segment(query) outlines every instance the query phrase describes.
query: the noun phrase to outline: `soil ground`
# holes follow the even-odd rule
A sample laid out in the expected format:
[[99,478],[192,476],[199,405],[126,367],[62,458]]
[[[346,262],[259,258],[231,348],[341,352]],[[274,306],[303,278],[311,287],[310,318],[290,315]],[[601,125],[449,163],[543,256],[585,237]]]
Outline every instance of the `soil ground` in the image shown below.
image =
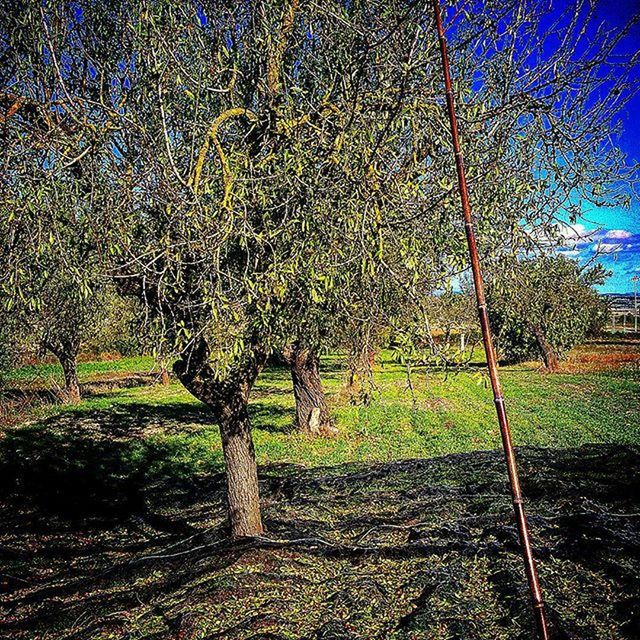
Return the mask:
[[[352,465],[308,470],[285,466],[262,469],[262,490],[268,539],[234,544],[227,540],[223,522],[221,476],[207,476],[187,485],[139,486],[113,468],[103,474],[111,458],[107,451],[93,478],[73,478],[69,470],[20,478],[21,490],[5,498],[1,517],[3,568],[2,632],[6,638],[78,639],[99,638],[197,639],[356,638],[533,638],[527,590],[500,455],[494,451],[367,466]],[[640,630],[640,449],[631,447],[587,446],[568,450],[522,449],[519,453],[540,575],[556,638],[639,638]]]

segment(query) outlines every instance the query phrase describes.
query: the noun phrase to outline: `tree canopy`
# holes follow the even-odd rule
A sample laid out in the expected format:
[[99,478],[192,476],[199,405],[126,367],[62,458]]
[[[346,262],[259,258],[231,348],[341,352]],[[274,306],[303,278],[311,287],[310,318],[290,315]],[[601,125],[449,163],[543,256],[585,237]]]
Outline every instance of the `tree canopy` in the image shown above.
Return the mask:
[[492,326],[496,334],[498,350],[505,359],[516,362],[541,357],[548,370],[555,370],[558,366],[558,360],[571,348],[584,340],[588,333],[602,326],[607,316],[607,304],[592,287],[604,283],[608,273],[598,264],[581,268],[576,261],[559,255],[544,255],[521,260],[504,260],[500,270],[493,273],[490,282],[488,301]]

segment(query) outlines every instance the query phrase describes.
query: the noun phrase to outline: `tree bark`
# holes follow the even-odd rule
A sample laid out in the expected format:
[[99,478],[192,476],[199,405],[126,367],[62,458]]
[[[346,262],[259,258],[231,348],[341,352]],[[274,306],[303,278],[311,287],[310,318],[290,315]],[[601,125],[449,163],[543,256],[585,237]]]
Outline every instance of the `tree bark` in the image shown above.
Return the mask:
[[266,359],[266,355],[259,346],[255,346],[250,357],[231,371],[225,379],[219,380],[208,362],[209,350],[205,340],[201,339],[173,365],[175,374],[188,391],[211,408],[220,429],[226,474],[229,520],[232,537],[253,537],[263,533],[260,506],[257,467],[248,412],[248,400],[252,386]]
[[259,497],[259,490],[256,459],[246,401],[241,396],[230,401],[225,407],[224,416],[220,421],[220,428],[226,469],[227,491],[230,524],[233,537],[253,536],[263,534]]
[[297,342],[284,349],[284,355],[290,367],[293,385],[294,396],[296,404],[296,430],[312,435],[332,435],[338,432],[335,428],[326,402],[326,398],[319,372],[319,357],[316,349],[304,347]]
[[349,377],[347,386],[351,404],[365,406],[369,404],[374,389],[373,376],[373,366],[375,362],[376,354],[375,350],[366,346],[360,346],[351,349],[348,360]]
[[72,404],[77,404],[81,401],[81,396],[77,370],[77,358],[76,354],[63,354],[59,359],[63,370],[65,382],[65,397],[66,401]]
[[543,330],[538,326],[530,324],[530,329],[533,334],[541,354],[546,369],[550,372],[558,371],[559,366],[559,359],[553,347],[546,337]]
[[73,404],[78,404],[81,399],[81,395],[77,371],[77,357],[79,349],[79,342],[45,340],[45,347],[54,354],[60,363],[63,370],[64,380],[64,385],[63,400],[68,403]]

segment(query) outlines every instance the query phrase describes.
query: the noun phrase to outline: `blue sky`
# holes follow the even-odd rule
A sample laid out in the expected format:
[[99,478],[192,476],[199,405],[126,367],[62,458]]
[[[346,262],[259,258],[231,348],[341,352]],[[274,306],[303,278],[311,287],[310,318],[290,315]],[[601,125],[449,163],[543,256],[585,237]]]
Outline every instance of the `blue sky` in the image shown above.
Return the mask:
[[[640,274],[640,199],[636,196],[632,201],[630,209],[600,207],[591,207],[583,211],[584,218],[571,230],[567,230],[567,247],[564,253],[581,260],[592,258],[596,249],[604,254],[597,259],[614,273],[600,290],[604,292],[632,292],[631,276]],[[623,127],[623,132],[618,142],[620,147],[628,156],[631,163],[640,163],[640,95],[636,95],[619,116]],[[622,28],[634,15],[640,13],[640,0],[599,0],[597,7],[597,18],[616,28]],[[628,52],[636,52],[640,47],[640,24],[636,24],[625,45]],[[640,69],[636,80],[640,83]]]

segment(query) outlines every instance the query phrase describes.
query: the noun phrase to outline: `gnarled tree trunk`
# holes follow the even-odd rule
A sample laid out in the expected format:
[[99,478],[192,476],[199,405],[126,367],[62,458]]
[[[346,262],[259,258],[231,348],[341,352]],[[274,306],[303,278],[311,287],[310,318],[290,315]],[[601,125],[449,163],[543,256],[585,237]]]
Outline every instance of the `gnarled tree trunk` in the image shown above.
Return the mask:
[[81,401],[81,396],[77,370],[77,359],[79,348],[79,341],[74,341],[66,340],[62,341],[54,340],[46,340],[45,347],[54,354],[59,361],[63,370],[64,380],[64,385],[63,400],[71,404],[77,404]]
[[543,330],[536,325],[530,324],[529,327],[535,339],[543,359],[545,367],[548,371],[553,372],[559,368],[559,359],[553,347],[546,337]]
[[296,429],[302,432],[313,435],[332,435],[336,433],[326,401],[326,397],[322,384],[319,371],[319,356],[316,349],[302,346],[298,341],[285,349],[283,354],[290,367],[296,406]]
[[209,351],[206,341],[201,339],[172,366],[175,373],[187,390],[213,410],[214,417],[220,428],[226,472],[229,519],[232,537],[258,536],[263,532],[260,508],[257,467],[248,412],[248,402],[250,391],[266,359],[266,354],[256,345],[250,357],[221,380],[217,379],[208,361]]

